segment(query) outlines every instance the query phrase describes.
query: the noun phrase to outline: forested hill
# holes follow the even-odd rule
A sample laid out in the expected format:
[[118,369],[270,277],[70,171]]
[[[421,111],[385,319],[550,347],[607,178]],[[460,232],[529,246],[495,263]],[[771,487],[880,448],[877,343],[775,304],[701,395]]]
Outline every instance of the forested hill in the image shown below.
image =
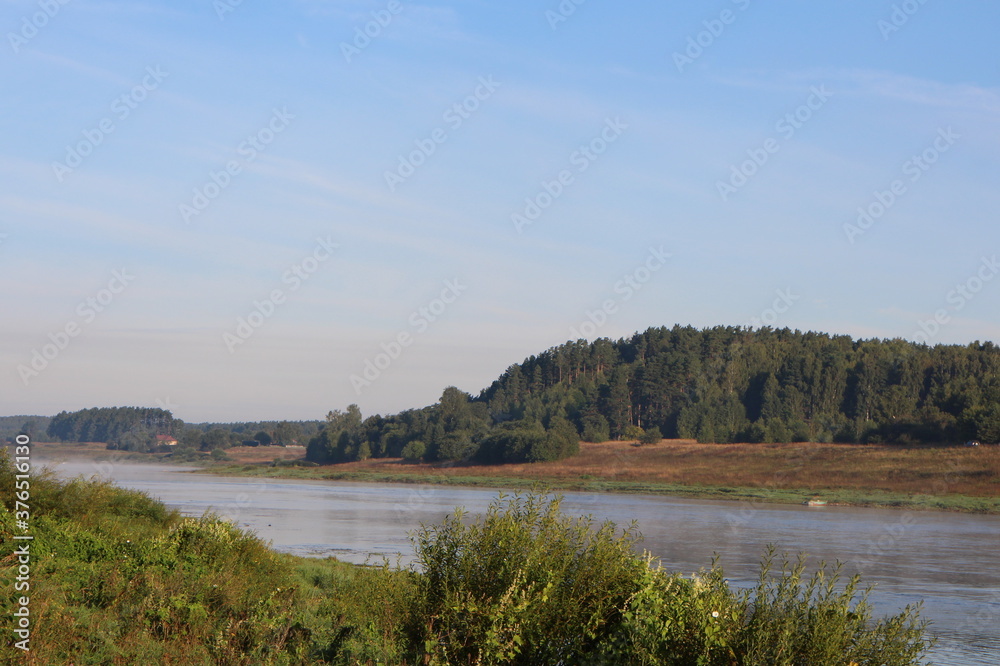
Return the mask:
[[930,347],[901,340],[861,340],[812,332],[732,327],[703,329],[676,326],[671,329],[655,327],[626,339],[569,342],[512,366],[476,399],[450,386],[434,406],[364,419],[356,405],[330,413],[324,429],[310,441],[307,457],[315,462],[338,462],[375,457],[496,462],[552,460],[577,452],[578,440],[599,441],[615,438],[658,440],[660,436],[694,438],[704,442],[776,442],[799,441],[886,443],[1000,441],[1000,349],[992,343]]
[[498,419],[562,412],[577,426],[582,438],[593,441],[634,435],[634,428],[659,428],[665,436],[716,442],[809,441],[878,442],[1000,440],[1000,349],[992,343],[930,347],[901,340],[854,340],[850,337],[800,331],[719,327],[703,330],[677,326],[671,329],[655,327],[626,339],[570,342],[514,365],[478,397]]

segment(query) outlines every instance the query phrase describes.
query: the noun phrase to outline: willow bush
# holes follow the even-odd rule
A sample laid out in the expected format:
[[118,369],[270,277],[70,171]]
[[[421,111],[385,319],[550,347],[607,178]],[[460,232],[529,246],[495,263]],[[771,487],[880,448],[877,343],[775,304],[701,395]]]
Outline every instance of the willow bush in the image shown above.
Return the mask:
[[571,519],[560,512],[560,499],[537,494],[501,496],[483,516],[469,522],[460,510],[439,525],[422,528],[413,538],[423,574],[419,582],[422,605],[415,649],[427,664],[675,665],[680,666],[906,666],[918,664],[928,645],[918,607],[907,607],[898,615],[874,622],[866,591],[859,594],[857,576],[843,584],[839,568],[822,567],[807,580],[802,557],[794,564],[784,559],[780,573],[773,572],[774,551],[766,553],[756,587],[741,592],[729,587],[718,564],[690,579],[664,571],[650,555],[639,556],[633,548],[641,538],[634,524],[619,532],[611,522],[596,526],[590,518]]

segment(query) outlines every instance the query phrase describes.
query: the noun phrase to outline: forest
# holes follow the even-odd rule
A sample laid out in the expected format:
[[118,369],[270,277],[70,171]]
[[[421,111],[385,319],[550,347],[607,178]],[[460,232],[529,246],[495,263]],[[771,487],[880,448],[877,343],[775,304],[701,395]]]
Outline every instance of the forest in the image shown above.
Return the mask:
[[957,443],[974,439],[987,443],[1000,442],[1000,349],[991,342],[931,347],[902,340],[854,340],[849,336],[766,328],[718,327],[703,329],[677,326],[648,329],[627,339],[567,342],[514,365],[475,398],[450,386],[436,405],[385,417],[373,416],[363,420],[356,406],[329,414],[327,426],[309,443],[308,458],[316,462],[336,462],[374,457],[499,462],[550,460],[574,454],[577,440],[635,439],[652,443],[663,437],[696,439],[700,442],[732,442]]
[[575,454],[580,441],[633,440],[653,443],[662,437],[695,439],[701,442],[821,442],[909,444],[925,443],[1000,442],[1000,349],[993,342],[929,346],[901,340],[855,340],[849,336],[766,328],[676,326],[652,328],[625,339],[566,342],[511,366],[477,397],[449,386],[434,405],[393,414],[364,417],[357,405],[329,412],[325,422],[185,425],[163,409],[109,408],[57,414],[49,426],[48,435],[68,441],[108,441],[113,448],[140,450],[152,432],[174,434],[185,447],[211,451],[236,445],[307,444],[307,459],[320,464],[399,456],[410,460],[497,463],[554,460]]
[[222,450],[235,446],[286,446],[307,440],[319,430],[321,421],[308,421],[252,422],[187,424],[166,409],[131,407],[100,407],[60,413],[51,419],[44,417],[31,417],[25,422],[23,417],[10,417],[22,423],[21,432],[35,436],[29,429],[37,430],[40,421],[48,424],[44,431],[48,437],[56,441],[73,442],[105,442],[109,449],[140,452],[169,451],[171,447],[158,442],[157,436],[169,436],[177,441],[178,449],[200,451]]

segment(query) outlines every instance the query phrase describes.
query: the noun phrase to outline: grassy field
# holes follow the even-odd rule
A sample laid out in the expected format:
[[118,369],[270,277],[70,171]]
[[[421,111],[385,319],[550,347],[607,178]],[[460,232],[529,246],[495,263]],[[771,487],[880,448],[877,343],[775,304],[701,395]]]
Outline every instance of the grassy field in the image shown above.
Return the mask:
[[629,442],[582,443],[580,454],[570,459],[544,463],[486,466],[406,463],[397,459],[383,459],[319,467],[267,465],[247,459],[239,448],[229,451],[235,463],[212,468],[215,473],[354,480],[438,483],[494,487],[524,487],[539,484],[556,489],[666,494],[680,496],[800,503],[816,495],[834,504],[937,509],[1000,513],[1000,447],[906,447],[873,445],[801,444],[700,444],[687,440],[665,440],[657,445],[637,446]]
[[[957,447],[826,444],[701,444],[688,440],[663,440],[660,444],[641,446],[628,442],[581,443],[580,454],[565,460],[541,463],[486,466],[455,464],[414,464],[391,458],[324,466],[297,466],[304,456],[303,448],[257,447],[228,449],[229,462],[208,466],[209,471],[220,474],[388,482],[429,483],[508,488],[540,485],[553,489],[638,493],[798,504],[817,495],[833,504],[1000,513],[1000,446]],[[102,445],[39,445],[37,451],[54,457],[80,455],[151,461],[155,457],[139,454],[121,454],[104,450]]]

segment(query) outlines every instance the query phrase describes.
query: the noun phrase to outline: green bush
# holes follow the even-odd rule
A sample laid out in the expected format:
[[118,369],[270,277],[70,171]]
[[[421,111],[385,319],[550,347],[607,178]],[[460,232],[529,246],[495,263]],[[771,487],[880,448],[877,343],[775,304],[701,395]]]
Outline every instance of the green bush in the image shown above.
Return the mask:
[[641,427],[629,424],[622,430],[622,438],[626,440],[640,440],[645,432]]
[[404,459],[411,462],[417,462],[422,459],[426,452],[426,447],[425,443],[419,440],[414,440],[407,443],[403,448],[401,454]]
[[467,525],[460,510],[439,526],[424,527],[413,539],[423,574],[420,580],[422,608],[422,647],[433,664],[551,664],[580,662],[619,620],[620,611],[635,590],[635,581],[641,576],[646,564],[631,549],[639,538],[633,526],[618,534],[611,522],[595,527],[591,519],[572,519],[559,512],[560,499],[548,499],[537,494],[506,496],[502,494],[484,516]]
[[533,494],[499,498],[483,516],[468,524],[460,510],[440,526],[424,527],[414,539],[423,574],[419,581],[422,605],[413,634],[420,639],[413,649],[429,664],[497,664],[750,666],[916,666],[927,647],[918,607],[908,607],[895,616],[873,622],[867,592],[857,595],[859,580],[855,577],[842,586],[838,567],[831,572],[824,567],[807,580],[803,578],[804,562],[783,562],[780,574],[772,574],[773,550],[764,558],[757,587],[738,593],[726,583],[722,569],[714,565],[691,580],[663,571],[650,556],[638,557],[632,549],[640,537],[634,525],[618,534],[611,523],[595,527],[589,519],[570,519],[559,512],[559,500]]
[[659,428],[655,426],[647,429],[640,435],[639,440],[640,443],[646,445],[659,443],[663,438],[662,434]]
[[918,606],[909,606],[899,615],[873,622],[872,609],[867,600],[867,590],[858,597],[859,578],[853,577],[842,587],[839,566],[830,571],[824,566],[807,580],[803,578],[804,560],[800,557],[795,565],[784,559],[780,574],[772,575],[773,550],[767,551],[755,588],[736,593],[727,585],[722,568],[715,566],[690,581],[651,566],[643,575],[640,588],[623,609],[622,621],[611,640],[604,643],[588,663],[597,664],[688,666],[846,666],[911,666],[922,663],[921,656],[929,645],[923,639],[926,623],[919,620]]
[[340,665],[369,664],[397,665],[415,662],[408,659],[412,639],[410,632],[417,623],[415,615],[418,609],[417,576],[414,572],[390,567],[387,561],[377,566],[355,566],[330,559],[323,561],[310,561],[300,566],[299,574],[318,602],[316,613],[317,622],[325,622],[330,631],[313,633],[315,663],[327,663]]

